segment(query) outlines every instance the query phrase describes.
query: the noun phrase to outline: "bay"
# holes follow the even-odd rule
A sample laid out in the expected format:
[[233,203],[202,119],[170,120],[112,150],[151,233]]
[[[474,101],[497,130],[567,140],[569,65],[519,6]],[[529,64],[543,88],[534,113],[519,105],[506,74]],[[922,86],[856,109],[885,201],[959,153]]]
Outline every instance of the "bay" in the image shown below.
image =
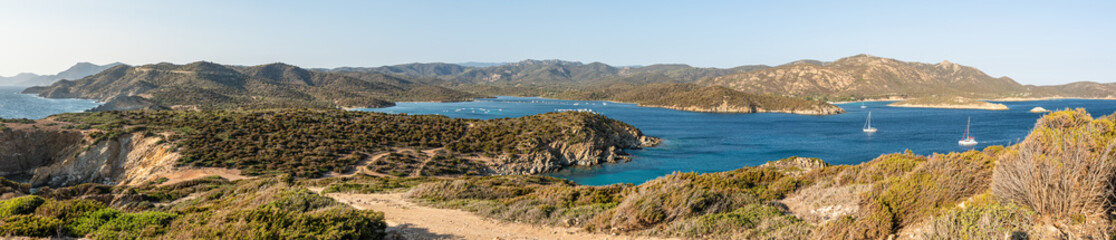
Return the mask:
[[[838,104],[848,113],[825,116],[811,116],[775,113],[740,114],[699,113],[598,101],[579,101],[516,97],[499,97],[468,102],[441,103],[413,102],[398,103],[395,107],[357,110],[392,113],[437,114],[457,118],[487,119],[523,116],[555,111],[587,109],[636,126],[647,135],[661,138],[665,141],[660,146],[638,150],[629,150],[633,157],[631,162],[589,167],[573,167],[549,175],[588,185],[603,185],[617,183],[639,183],[674,172],[714,172],[731,170],[746,166],[754,166],[791,156],[816,157],[832,164],[856,164],[870,160],[880,155],[908,150],[918,154],[944,153],[981,149],[993,145],[1006,145],[1023,140],[1041,114],[1028,112],[1036,105],[1047,109],[1084,108],[1095,117],[1111,114],[1116,110],[1116,101],[1073,99],[1015,102],[1001,102],[1011,110],[1001,111],[888,107],[888,102],[868,102],[860,109],[861,103]],[[957,145],[969,117],[973,119],[971,133],[981,144],[965,147]],[[861,129],[870,110],[874,126],[880,130],[876,134],[865,134]]]

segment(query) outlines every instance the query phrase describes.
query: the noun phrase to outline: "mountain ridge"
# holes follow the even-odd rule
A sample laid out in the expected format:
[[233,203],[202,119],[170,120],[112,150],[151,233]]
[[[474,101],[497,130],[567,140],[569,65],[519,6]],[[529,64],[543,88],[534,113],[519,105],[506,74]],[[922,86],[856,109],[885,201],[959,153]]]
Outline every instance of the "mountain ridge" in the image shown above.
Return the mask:
[[74,80],[98,73],[109,68],[124,64],[119,62],[116,62],[104,65],[98,65],[87,62],[79,62],[74,65],[62,71],[52,75],[42,75],[31,73],[22,73],[9,77],[0,76],[0,86],[35,86],[48,85],[63,79]]

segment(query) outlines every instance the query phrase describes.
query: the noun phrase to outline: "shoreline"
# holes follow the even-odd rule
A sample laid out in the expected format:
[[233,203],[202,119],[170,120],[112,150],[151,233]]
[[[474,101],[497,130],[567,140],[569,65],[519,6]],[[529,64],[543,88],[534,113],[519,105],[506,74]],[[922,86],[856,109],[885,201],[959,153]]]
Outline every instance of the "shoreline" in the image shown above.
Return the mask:
[[949,109],[962,109],[979,110],[1002,111],[1010,110],[1011,109],[1002,104],[989,103],[988,105],[983,104],[977,105],[947,105],[925,104],[893,104],[895,103],[886,105],[889,107],[919,108],[926,108]]

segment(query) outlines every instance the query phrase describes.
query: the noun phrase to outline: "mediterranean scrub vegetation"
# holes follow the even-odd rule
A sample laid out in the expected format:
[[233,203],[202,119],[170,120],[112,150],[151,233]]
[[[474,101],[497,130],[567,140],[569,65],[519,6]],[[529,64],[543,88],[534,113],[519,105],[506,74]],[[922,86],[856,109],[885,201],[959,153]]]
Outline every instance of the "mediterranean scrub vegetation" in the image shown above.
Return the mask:
[[[487,121],[455,119],[442,116],[393,114],[313,109],[285,109],[281,110],[193,111],[139,111],[60,114],[55,116],[56,120],[72,123],[67,128],[89,129],[89,136],[98,141],[130,133],[164,136],[167,142],[176,144],[181,155],[180,165],[232,168],[239,169],[249,175],[274,174],[289,174],[300,177],[317,177],[327,172],[350,172],[359,163],[378,153],[393,152],[399,149],[447,149],[432,156],[392,155],[384,161],[385,165],[369,166],[371,171],[397,176],[422,175],[477,175],[489,173],[486,163],[477,162],[477,158],[505,158],[504,164],[518,164],[522,155],[558,155],[555,143],[564,144],[586,143],[612,136],[636,137],[640,133],[633,126],[595,114],[573,112],[551,113],[519,118],[496,119]],[[615,148],[639,147],[619,145]],[[608,150],[608,145],[596,146]]]
[[439,207],[462,209],[497,219],[561,226],[579,227],[592,231],[703,239],[1100,239],[1113,238],[1112,213],[1116,204],[1112,200],[1116,191],[1116,151],[1116,117],[1093,118],[1082,109],[1056,112],[1041,118],[1025,141],[1013,146],[991,146],[982,150],[943,154],[917,155],[909,152],[884,155],[862,164],[830,166],[818,160],[794,157],[763,165],[716,173],[675,173],[637,185],[582,186],[564,180],[540,176],[493,176],[434,180],[412,187],[407,196],[414,201]]
[[147,185],[135,187],[112,186],[87,184],[57,189],[45,188],[34,195],[28,195],[0,201],[0,236],[59,237],[85,237],[95,239],[382,239],[386,226],[381,213],[369,210],[358,210],[307,190],[290,181],[289,177],[261,178],[230,182],[215,176],[163,186]]

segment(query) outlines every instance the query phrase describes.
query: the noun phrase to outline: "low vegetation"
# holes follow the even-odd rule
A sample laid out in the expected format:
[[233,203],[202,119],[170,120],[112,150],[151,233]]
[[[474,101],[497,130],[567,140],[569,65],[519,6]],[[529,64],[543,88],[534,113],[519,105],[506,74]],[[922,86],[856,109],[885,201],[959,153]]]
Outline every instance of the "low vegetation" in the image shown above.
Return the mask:
[[[357,210],[297,186],[290,178],[275,177],[231,182],[215,177],[211,177],[164,186],[147,185],[138,187],[106,186],[101,190],[94,186],[84,185],[43,191],[36,194],[0,201],[0,209],[5,214],[0,219],[0,235],[40,237],[86,237],[94,239],[298,239],[382,239],[386,226],[381,213],[368,210]],[[103,195],[111,195],[107,202]]]
[[466,175],[488,174],[489,167],[468,157],[505,157],[509,159],[505,164],[518,164],[519,156],[556,154],[553,143],[573,144],[591,142],[596,146],[606,149],[611,146],[629,148],[639,146],[621,145],[632,141],[617,138],[638,138],[639,132],[632,126],[597,114],[576,112],[551,113],[517,118],[483,120],[468,120],[429,115],[403,115],[335,110],[285,109],[275,110],[199,111],[144,111],[56,114],[55,119],[85,129],[92,129],[88,135],[98,141],[128,133],[161,134],[170,142],[176,144],[183,157],[180,164],[193,166],[235,168],[249,175],[274,174],[290,174],[300,177],[317,177],[327,172],[350,172],[360,162],[377,153],[393,152],[397,149],[447,149],[430,156],[413,151],[406,154],[396,153],[369,167],[371,171],[397,176]]

